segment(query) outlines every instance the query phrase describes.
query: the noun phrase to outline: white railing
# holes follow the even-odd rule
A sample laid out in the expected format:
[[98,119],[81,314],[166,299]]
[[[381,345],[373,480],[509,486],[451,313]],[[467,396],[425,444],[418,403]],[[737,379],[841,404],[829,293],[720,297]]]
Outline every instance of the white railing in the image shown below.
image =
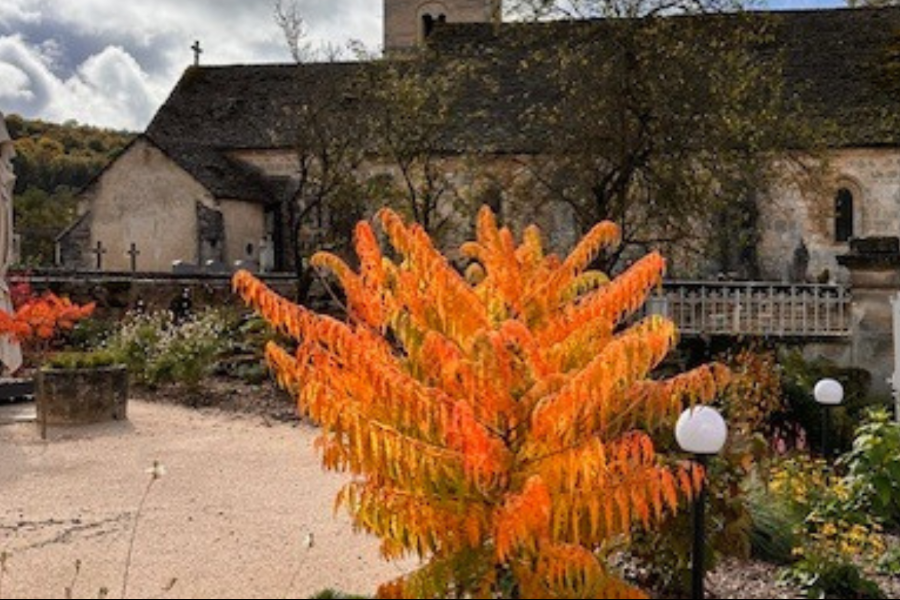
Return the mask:
[[834,285],[769,283],[765,282],[687,282],[669,281],[650,298],[646,306],[646,312],[664,315],[673,320],[683,335],[738,335],[792,337],[842,337],[850,335],[850,295],[847,288]]

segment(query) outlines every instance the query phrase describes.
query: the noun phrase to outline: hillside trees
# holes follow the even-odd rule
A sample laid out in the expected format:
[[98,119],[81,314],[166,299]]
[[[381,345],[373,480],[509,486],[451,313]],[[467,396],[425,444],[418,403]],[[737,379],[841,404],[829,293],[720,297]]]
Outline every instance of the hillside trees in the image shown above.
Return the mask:
[[[548,23],[523,30],[523,44],[535,49],[523,69],[547,71],[557,93],[530,113],[531,126],[548,132],[549,152],[526,161],[547,196],[569,207],[582,233],[604,218],[619,224],[624,243],[604,261],[613,266],[623,250],[677,245],[681,258],[691,249],[694,258],[713,262],[712,270],[737,271],[746,278],[758,275],[755,260],[757,197],[768,190],[777,177],[805,173],[801,168],[791,172],[791,157],[817,148],[817,142],[793,96],[785,91],[781,57],[772,42],[777,16],[740,12],[740,2],[709,0],[682,2],[652,0],[576,1],[520,0],[515,8],[527,17],[597,19],[565,28],[565,43],[548,43],[561,36],[558,24]],[[774,159],[783,159],[781,172],[773,168]]]
[[14,139],[17,156],[14,163],[17,178],[14,199],[15,231],[22,236],[22,262],[31,265],[53,265],[55,237],[74,219],[76,208],[73,194],[88,183],[131,141],[132,134],[68,123],[61,125],[23,119],[15,115],[8,115],[6,120],[10,135]]
[[464,277],[441,255],[421,226],[407,224],[389,209],[377,216],[394,252],[384,254],[368,221],[357,224],[355,241],[360,267],[356,272],[334,254],[318,253],[312,263],[335,274],[346,294],[347,321],[321,315],[280,298],[246,271],[234,275],[235,289],[268,320],[298,341],[294,351],[270,343],[265,352],[281,384],[296,395],[300,409],[323,427],[318,446],[325,467],[353,475],[338,497],[359,528],[379,535],[386,558],[415,554],[424,559],[423,567],[380,588],[382,597],[645,597],[621,580],[604,561],[613,541],[627,536],[634,526],[650,527],[695,491],[704,474],[695,466],[669,463],[656,453],[649,433],[672,424],[685,402],[709,401],[729,379],[725,368],[710,364],[665,380],[648,376],[677,340],[673,323],[659,316],[630,320],[654,286],[660,283],[665,265],[661,255],[650,253],[613,280],[587,268],[600,250],[618,242],[619,229],[609,221],[597,224],[564,260],[544,252],[539,230],[530,226],[518,246],[508,228],[498,228],[493,213],[486,208],[478,215],[476,240],[461,249],[473,262]]

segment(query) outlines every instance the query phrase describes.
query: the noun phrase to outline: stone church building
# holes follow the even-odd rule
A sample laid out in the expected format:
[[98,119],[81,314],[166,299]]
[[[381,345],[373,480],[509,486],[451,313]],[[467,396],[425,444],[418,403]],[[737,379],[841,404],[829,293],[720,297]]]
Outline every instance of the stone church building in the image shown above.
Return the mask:
[[[298,107],[313,101],[324,82],[349,80],[368,67],[365,63],[317,63],[298,65],[195,66],[188,68],[147,129],[80,194],[80,217],[59,238],[58,256],[62,267],[81,269],[170,271],[175,263],[229,269],[237,262],[270,270],[284,268],[284,245],[279,228],[278,202],[289,190],[297,169],[294,120]],[[763,278],[779,281],[788,278],[788,263],[802,248],[810,276],[842,281],[847,275],[834,258],[847,252],[851,237],[900,236],[900,97],[887,95],[876,83],[885,59],[900,48],[900,8],[779,12],[786,76],[817,101],[840,131],[828,151],[834,178],[814,199],[787,185],[769,192],[772,204],[762,206],[758,252]],[[505,31],[528,24],[499,23],[500,0],[384,0],[384,44],[387,60],[401,60],[435,30],[445,47],[461,39],[489,48]],[[486,154],[499,160],[519,153],[540,151],[520,141],[503,100],[481,99],[478,111],[457,116],[471,135],[482,136]],[[516,90],[518,82],[508,82],[507,90]],[[553,225],[565,230],[564,218]],[[528,102],[524,95],[514,102]]]

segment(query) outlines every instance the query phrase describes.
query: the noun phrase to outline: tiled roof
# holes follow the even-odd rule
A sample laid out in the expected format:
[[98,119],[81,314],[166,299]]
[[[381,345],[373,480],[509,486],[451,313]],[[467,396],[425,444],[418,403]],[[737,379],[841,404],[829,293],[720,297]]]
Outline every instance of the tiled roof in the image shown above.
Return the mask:
[[[148,128],[146,136],[218,197],[257,199],[268,190],[260,175],[238,169],[225,157],[230,150],[292,148],[298,107],[315,101],[326,85],[351,88],[374,63],[320,63],[299,65],[245,65],[189,68]],[[769,20],[775,40],[761,52],[783,51],[786,91],[798,95],[812,118],[828,119],[837,126],[838,137],[830,139],[833,146],[879,146],[900,144],[900,105],[900,83],[891,85],[891,65],[898,65],[893,80],[900,82],[900,7],[895,8],[753,13],[750,18]],[[538,152],[543,145],[542,135],[520,118],[531,106],[554,99],[554,88],[537,68],[521,69],[527,40],[570,39],[577,30],[615,26],[611,21],[492,24],[448,24],[436,30],[430,44],[439,57],[478,58],[491,88],[470,87],[456,111],[456,121],[445,139],[446,152],[479,151],[493,153]],[[734,19],[722,15],[690,18]]]

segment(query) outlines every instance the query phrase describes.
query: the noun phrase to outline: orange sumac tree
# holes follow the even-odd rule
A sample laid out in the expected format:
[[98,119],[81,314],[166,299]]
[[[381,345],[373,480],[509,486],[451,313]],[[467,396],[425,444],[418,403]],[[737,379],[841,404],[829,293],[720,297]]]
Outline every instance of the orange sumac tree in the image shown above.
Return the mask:
[[336,275],[346,293],[347,322],[314,313],[277,296],[246,271],[234,275],[234,286],[246,301],[299,343],[295,352],[270,344],[266,354],[282,385],[296,393],[300,409],[323,427],[318,444],[326,467],[354,475],[336,499],[349,510],[357,526],[380,537],[385,557],[415,554],[426,561],[419,569],[379,588],[381,597],[644,597],[606,568],[605,552],[636,525],[652,525],[696,489],[704,474],[691,465],[668,465],[655,453],[649,430],[672,423],[685,402],[711,399],[727,378],[727,369],[710,365],[667,379],[654,381],[647,376],[663,359],[677,338],[673,323],[657,316],[626,324],[664,274],[664,260],[651,253],[614,280],[586,269],[603,247],[617,242],[618,232],[612,223],[597,224],[565,260],[544,253],[538,229],[530,227],[518,247],[510,230],[498,228],[493,213],[483,208],[477,222],[477,239],[461,247],[473,264],[463,276],[435,248],[421,226],[405,224],[395,213],[384,209],[377,217],[395,251],[395,259],[383,254],[369,222],[358,223],[355,242],[360,265],[357,273],[335,255],[320,253],[312,261]]

